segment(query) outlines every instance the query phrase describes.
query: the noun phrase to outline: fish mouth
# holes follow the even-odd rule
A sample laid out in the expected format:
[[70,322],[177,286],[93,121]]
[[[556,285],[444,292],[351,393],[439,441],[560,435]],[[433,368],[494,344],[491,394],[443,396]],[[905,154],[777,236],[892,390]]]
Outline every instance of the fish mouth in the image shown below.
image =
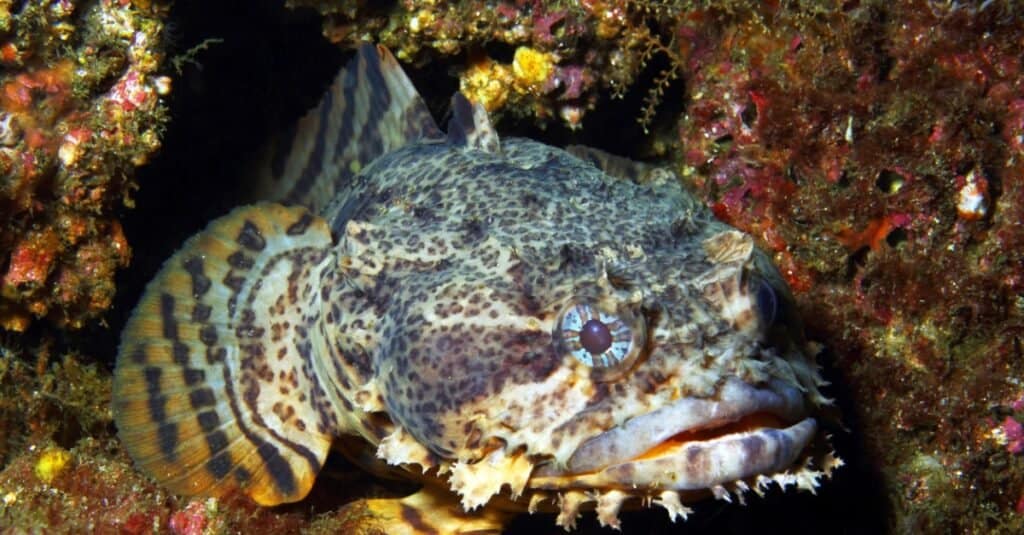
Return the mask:
[[802,392],[775,379],[764,388],[756,388],[736,378],[729,378],[724,384],[717,399],[683,398],[667,406],[631,419],[584,442],[574,453],[563,468],[547,465],[537,467],[528,486],[540,489],[588,488],[651,489],[682,491],[700,491],[763,474],[771,475],[791,468],[818,431],[815,418],[808,417]]

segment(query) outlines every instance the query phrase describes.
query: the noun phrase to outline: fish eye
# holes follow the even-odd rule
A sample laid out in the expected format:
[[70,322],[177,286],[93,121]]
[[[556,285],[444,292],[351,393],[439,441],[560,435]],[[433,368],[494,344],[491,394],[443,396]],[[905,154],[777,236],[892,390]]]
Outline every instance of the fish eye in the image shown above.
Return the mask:
[[557,326],[556,339],[560,341],[562,347],[578,361],[590,367],[597,369],[627,367],[641,351],[643,345],[644,327],[642,321],[605,312],[589,304],[576,303],[567,307],[563,313]]

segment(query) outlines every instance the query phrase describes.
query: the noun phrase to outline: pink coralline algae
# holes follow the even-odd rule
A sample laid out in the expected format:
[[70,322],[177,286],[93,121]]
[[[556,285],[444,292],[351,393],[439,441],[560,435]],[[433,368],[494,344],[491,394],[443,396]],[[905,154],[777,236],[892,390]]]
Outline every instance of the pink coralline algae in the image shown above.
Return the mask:
[[549,77],[546,88],[548,91],[557,90],[562,90],[558,98],[564,100],[572,100],[577,99],[583,95],[584,91],[588,89],[593,80],[583,67],[578,65],[570,65],[566,66],[557,66],[553,75]]
[[1002,423],[1000,428],[1007,443],[1006,448],[1008,452],[1015,454],[1021,453],[1024,449],[1024,426],[1013,417],[1007,416]]
[[168,7],[162,1],[31,1],[15,3],[0,1],[0,177],[0,307],[0,330],[24,331],[34,319],[45,318],[59,327],[79,328],[99,319],[113,301],[115,271],[128,264],[131,253],[115,214],[131,202],[133,168],[146,162],[160,145],[159,134],[167,117],[158,93],[170,91],[168,79],[158,73],[163,56],[161,49],[162,18]]
[[170,518],[168,524],[171,533],[178,535],[200,535],[204,532],[207,522],[205,507],[201,501],[191,501],[184,510],[173,513]]
[[538,9],[534,17],[533,26],[533,32],[537,42],[550,45],[555,44],[557,39],[553,33],[555,25],[560,23],[564,25],[567,13],[563,10],[557,11],[545,11]]
[[112,106],[119,107],[125,111],[129,112],[139,109],[151,109],[156,103],[157,94],[153,86],[143,82],[143,76],[136,70],[132,69],[127,71],[113,86],[108,95],[108,101]]

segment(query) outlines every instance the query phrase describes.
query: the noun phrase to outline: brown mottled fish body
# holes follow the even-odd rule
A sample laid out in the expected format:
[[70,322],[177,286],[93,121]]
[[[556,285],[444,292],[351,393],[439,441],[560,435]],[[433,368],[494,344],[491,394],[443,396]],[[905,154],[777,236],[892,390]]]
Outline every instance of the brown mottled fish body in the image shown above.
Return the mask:
[[709,494],[724,498],[774,482],[811,489],[840,462],[829,454],[814,456],[809,447],[818,431],[810,412],[825,401],[784,282],[748,236],[717,221],[667,173],[585,148],[563,150],[524,139],[498,139],[482,109],[455,95],[448,133],[443,135],[394,59],[385,49],[364,44],[356,59],[274,155],[259,188],[280,204],[247,205],[218,220],[183,246],[151,283],[123,335],[114,384],[115,415],[123,442],[141,467],[174,492],[218,496],[236,488],[268,506],[305,497],[335,437],[354,436],[379,460],[450,488],[430,488],[402,501],[370,500],[361,505],[381,517],[397,518],[407,533],[498,528],[503,520],[493,504],[513,500],[524,508],[557,510],[557,524],[571,528],[581,508],[596,508],[601,523],[618,527],[618,510],[629,500],[660,504],[674,517],[690,512],[682,503]]

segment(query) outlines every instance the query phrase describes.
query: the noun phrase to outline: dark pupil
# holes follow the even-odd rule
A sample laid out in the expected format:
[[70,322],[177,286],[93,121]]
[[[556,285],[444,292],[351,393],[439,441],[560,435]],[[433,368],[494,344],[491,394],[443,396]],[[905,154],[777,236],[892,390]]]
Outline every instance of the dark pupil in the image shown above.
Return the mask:
[[579,336],[581,344],[587,351],[593,354],[599,354],[605,352],[612,344],[612,336],[610,331],[604,323],[596,319],[591,319],[583,325]]

